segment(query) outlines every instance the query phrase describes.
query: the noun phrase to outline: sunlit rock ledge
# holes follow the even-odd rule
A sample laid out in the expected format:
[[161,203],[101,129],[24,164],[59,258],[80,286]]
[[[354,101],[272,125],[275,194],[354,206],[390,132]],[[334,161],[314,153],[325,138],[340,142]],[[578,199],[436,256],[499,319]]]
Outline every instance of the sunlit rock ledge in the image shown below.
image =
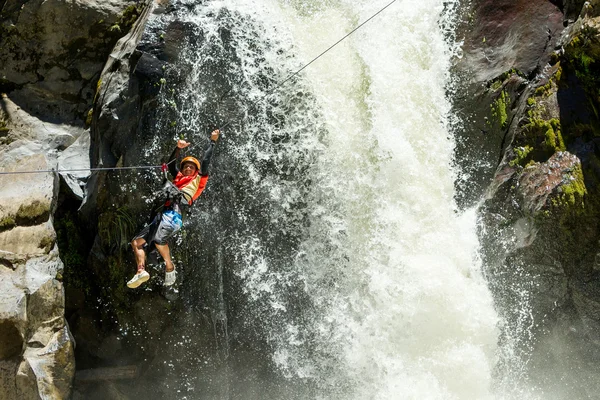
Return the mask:
[[[89,121],[98,78],[109,53],[117,41],[129,31],[148,2],[122,1],[33,1],[3,2],[0,15],[0,172],[12,172],[89,167]],[[55,171],[31,174],[21,173],[0,176],[0,399],[66,399],[70,397],[75,368],[75,343],[65,318],[65,296],[62,282],[64,267],[59,254],[53,216],[57,207],[60,182],[76,197],[83,197],[83,186],[89,173],[69,173],[61,177]]]

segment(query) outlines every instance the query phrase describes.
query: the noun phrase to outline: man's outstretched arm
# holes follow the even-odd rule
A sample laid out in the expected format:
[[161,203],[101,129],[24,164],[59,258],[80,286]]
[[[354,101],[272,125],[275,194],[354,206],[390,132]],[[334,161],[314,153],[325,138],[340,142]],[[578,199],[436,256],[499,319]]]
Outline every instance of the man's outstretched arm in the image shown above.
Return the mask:
[[201,162],[201,166],[200,175],[204,176],[208,176],[208,170],[214,147],[220,135],[220,131],[217,129],[211,133],[210,142],[205,150],[203,158]]
[[179,171],[179,167],[178,162],[180,154],[180,150],[190,145],[190,143],[180,139],[177,143],[176,147],[171,154],[168,161],[169,172],[173,178],[176,176]]

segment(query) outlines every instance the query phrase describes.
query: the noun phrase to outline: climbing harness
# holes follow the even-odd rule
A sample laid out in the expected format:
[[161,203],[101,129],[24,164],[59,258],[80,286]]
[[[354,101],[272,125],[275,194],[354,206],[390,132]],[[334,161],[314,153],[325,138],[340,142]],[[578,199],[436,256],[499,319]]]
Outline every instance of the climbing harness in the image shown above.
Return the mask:
[[[296,71],[292,73],[261,97],[248,105],[247,109],[252,105],[257,104],[263,101],[271,94],[318,59],[338,45],[340,43],[397,1],[398,0],[392,0],[392,1],[379,10],[348,33],[309,62]],[[99,171],[126,170],[163,168],[164,173],[164,166],[169,164],[163,164],[159,166],[150,165],[146,166],[112,167],[105,167],[81,169],[53,169],[26,171],[16,171],[4,172],[0,171],[0,175],[24,174],[39,173],[55,173],[78,172],[88,171],[92,172]],[[217,129],[221,131],[233,122],[233,120],[229,120]],[[186,148],[188,149],[195,145],[191,145]],[[221,101],[225,95],[223,95],[219,101]],[[168,163],[174,162],[173,160]]]

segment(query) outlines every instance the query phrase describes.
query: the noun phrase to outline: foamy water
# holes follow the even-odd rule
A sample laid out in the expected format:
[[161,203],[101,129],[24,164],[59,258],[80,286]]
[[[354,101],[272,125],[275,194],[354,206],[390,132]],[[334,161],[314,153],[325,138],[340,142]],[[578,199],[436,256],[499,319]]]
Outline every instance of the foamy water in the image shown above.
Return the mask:
[[[202,27],[207,42],[217,50],[191,49],[189,58],[199,59],[189,77],[188,106],[179,111],[185,124],[194,127],[202,117],[196,112],[208,99],[197,86],[206,65],[218,56],[222,39],[221,24],[226,23],[239,63],[231,68],[239,81],[233,83],[233,95],[245,99],[243,115],[228,116],[245,122],[225,132],[224,151],[245,170],[249,197],[261,197],[262,225],[251,228],[257,211],[240,202],[234,213],[241,227],[228,245],[235,254],[236,267],[229,266],[242,283],[242,294],[250,301],[248,320],[260,317],[261,327],[273,350],[269,356],[278,372],[284,377],[318,388],[310,397],[337,399],[492,399],[492,371],[496,362],[497,318],[490,293],[481,275],[475,211],[457,212],[453,183],[458,172],[451,169],[454,144],[448,123],[450,105],[447,93],[452,47],[441,30],[445,0],[399,1],[264,100],[270,89],[389,2],[385,1],[210,1],[187,18]],[[281,251],[272,248],[278,241],[270,237],[289,234],[296,238]],[[294,305],[299,297],[305,305],[298,311]]]

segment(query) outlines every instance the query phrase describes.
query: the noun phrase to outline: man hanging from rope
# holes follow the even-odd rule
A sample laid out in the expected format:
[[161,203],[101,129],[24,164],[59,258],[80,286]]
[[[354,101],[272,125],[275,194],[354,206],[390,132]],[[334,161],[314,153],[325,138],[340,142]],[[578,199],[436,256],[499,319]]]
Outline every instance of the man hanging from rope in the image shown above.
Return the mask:
[[[146,259],[146,251],[152,250],[153,245],[165,261],[166,267],[164,286],[174,285],[176,278],[176,271],[170,256],[167,240],[173,236],[182,227],[182,206],[191,206],[205,188],[208,178],[208,169],[214,146],[220,134],[220,130],[216,130],[211,133],[210,142],[206,148],[201,164],[195,157],[184,157],[178,169],[176,162],[179,158],[180,150],[191,144],[180,139],[167,164],[171,175],[175,177],[172,182],[166,181],[164,189],[167,199],[163,210],[154,219],[151,224],[145,227],[131,242],[137,266],[137,272],[127,284],[128,288],[136,288],[149,279],[150,275],[145,269]],[[166,166],[163,167],[166,174]]]

